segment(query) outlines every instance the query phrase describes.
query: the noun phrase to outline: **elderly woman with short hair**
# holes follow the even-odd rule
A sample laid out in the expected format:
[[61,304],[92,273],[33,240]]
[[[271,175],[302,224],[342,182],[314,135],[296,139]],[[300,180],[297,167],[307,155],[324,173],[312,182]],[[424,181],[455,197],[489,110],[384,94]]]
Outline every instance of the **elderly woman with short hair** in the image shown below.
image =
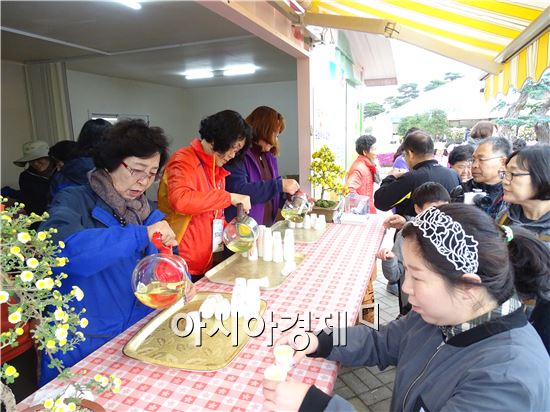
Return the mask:
[[[88,185],[69,187],[57,194],[49,210],[50,218],[42,224],[41,229],[57,228],[54,241],[63,241],[66,245],[60,256],[68,258],[68,263],[62,270],[71,276],[61,287],[61,292],[68,293],[73,286],[78,286],[84,293],[84,298],[73,305],[77,313],[84,307],[89,324],[83,331],[86,340],[78,345],[75,349],[62,355],[58,352],[55,356],[60,358],[66,366],[71,366],[116,336],[152,311],[137,300],[131,286],[132,271],[140,258],[159,252],[151,242],[153,234],[159,231],[163,245],[176,246],[175,235],[162,214],[146,197],[145,193],[159,174],[168,157],[168,142],[163,130],[157,127],[151,127],[141,120],[125,120],[115,125],[102,142],[93,157],[96,168],[89,174]],[[48,367],[52,360],[43,355],[41,382],[42,386],[57,375],[56,370]]]

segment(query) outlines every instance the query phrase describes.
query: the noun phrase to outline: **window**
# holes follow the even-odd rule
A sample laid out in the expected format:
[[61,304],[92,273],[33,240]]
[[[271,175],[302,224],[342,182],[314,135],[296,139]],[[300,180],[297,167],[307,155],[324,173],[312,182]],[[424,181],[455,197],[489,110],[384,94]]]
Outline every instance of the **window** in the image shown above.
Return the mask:
[[137,114],[128,114],[106,113],[91,113],[90,118],[95,120],[96,119],[101,118],[113,124],[117,123],[119,120],[126,119],[140,119],[144,120],[149,125],[149,115]]

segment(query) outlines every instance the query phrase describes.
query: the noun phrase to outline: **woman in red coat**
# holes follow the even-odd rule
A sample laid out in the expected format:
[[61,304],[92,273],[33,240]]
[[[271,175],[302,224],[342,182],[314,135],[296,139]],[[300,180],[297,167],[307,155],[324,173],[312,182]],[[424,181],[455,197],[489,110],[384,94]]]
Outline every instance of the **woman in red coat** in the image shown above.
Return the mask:
[[352,165],[348,173],[346,183],[350,192],[369,197],[369,213],[375,214],[376,210],[374,205],[373,194],[374,183],[379,181],[379,177],[374,163],[376,156],[376,137],[369,135],[362,135],[356,141],[356,149],[358,156]]

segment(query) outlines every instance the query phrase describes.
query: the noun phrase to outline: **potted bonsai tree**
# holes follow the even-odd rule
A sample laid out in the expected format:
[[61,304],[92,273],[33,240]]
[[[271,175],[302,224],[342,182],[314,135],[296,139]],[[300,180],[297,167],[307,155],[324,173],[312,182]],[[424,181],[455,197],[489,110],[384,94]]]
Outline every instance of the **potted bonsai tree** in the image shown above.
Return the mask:
[[[335,163],[335,156],[328,146],[323,145],[320,149],[312,154],[312,161],[310,165],[310,175],[308,179],[312,184],[316,195],[318,189],[320,192],[320,198],[315,201],[315,206],[313,212],[325,215],[327,222],[332,221],[332,215],[341,197],[346,195],[348,191],[347,187],[344,183],[345,171],[342,167]],[[331,194],[334,199],[325,199]]]
[[[54,245],[50,235],[56,230],[40,231],[32,230],[31,226],[47,218],[47,214],[40,216],[33,213],[29,216],[22,214],[23,204],[15,203],[13,207],[4,208],[6,199],[2,197],[0,205],[1,244],[0,265],[0,303],[7,312],[7,323],[2,325],[2,332],[0,336],[0,348],[15,347],[25,334],[29,334],[38,350],[45,352],[51,359],[51,367],[58,369],[62,379],[72,380],[74,376],[65,368],[60,360],[53,357],[56,352],[67,353],[86,338],[81,330],[89,324],[85,316],[85,309],[77,313],[70,303],[75,299],[79,301],[85,296],[80,288],[73,286],[70,293],[62,294],[58,289],[64,281],[68,281],[69,277],[59,269],[67,263],[66,258],[57,257],[58,253],[64,246],[63,242]],[[85,390],[99,393],[110,390],[116,393],[120,390],[121,380],[113,376],[96,375],[85,383],[73,383],[73,391],[71,395],[61,395],[47,399],[40,405],[34,406],[30,410],[70,411],[77,410],[81,407],[94,410],[94,404],[82,399]],[[20,373],[6,361],[0,369],[0,391],[7,410],[14,410],[15,400],[7,384],[13,383]]]

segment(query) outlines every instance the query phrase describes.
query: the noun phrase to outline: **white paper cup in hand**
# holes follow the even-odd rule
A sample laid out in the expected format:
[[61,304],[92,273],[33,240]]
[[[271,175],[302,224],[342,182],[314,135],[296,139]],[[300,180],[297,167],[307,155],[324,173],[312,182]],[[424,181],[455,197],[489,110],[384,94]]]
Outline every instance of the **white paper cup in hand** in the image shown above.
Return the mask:
[[288,370],[292,366],[294,362],[293,358],[294,354],[294,350],[291,346],[287,345],[279,345],[274,347],[274,354],[277,365]]
[[287,374],[287,370],[284,368],[280,366],[276,365],[272,365],[265,369],[264,374],[264,379],[266,380],[278,382],[283,382],[286,380]]

